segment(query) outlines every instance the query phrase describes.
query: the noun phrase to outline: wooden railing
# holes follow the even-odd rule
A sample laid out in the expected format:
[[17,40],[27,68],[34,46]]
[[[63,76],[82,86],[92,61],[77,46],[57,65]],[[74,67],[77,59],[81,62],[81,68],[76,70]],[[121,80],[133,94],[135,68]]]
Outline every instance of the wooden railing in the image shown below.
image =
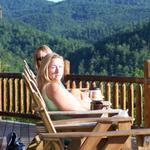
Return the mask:
[[65,79],[65,83],[67,88],[89,88],[89,89],[94,86],[99,87],[101,90],[105,98],[105,100],[107,100],[111,102],[113,108],[117,108],[128,109],[128,111],[129,115],[135,118],[135,120],[134,124],[139,127],[144,125],[145,128],[150,127],[150,76],[150,60],[148,60],[144,62],[144,78],[132,77],[120,77],[104,76],[82,75],[84,76],[78,75],[66,75],[64,79]]
[[[105,97],[105,100],[109,100],[112,104],[112,108],[117,108],[128,109],[128,111],[129,115],[135,118],[135,125],[139,127],[143,125],[143,119],[145,127],[150,127],[150,107],[150,61],[146,61],[145,63],[144,72],[144,78],[130,77],[115,77],[109,76],[79,75],[70,75],[66,73],[65,77],[64,78],[65,84],[67,88],[89,88],[95,86],[100,88],[102,92]],[[23,81],[22,77],[20,73],[0,73],[0,110],[1,114],[14,114],[31,115],[33,114],[31,106],[32,100],[29,93],[28,89]]]
[[31,99],[29,91],[24,82],[22,78],[22,77],[21,73],[0,73],[0,113],[5,115],[17,115],[19,116],[20,114],[28,116],[28,115],[32,114],[31,101]]

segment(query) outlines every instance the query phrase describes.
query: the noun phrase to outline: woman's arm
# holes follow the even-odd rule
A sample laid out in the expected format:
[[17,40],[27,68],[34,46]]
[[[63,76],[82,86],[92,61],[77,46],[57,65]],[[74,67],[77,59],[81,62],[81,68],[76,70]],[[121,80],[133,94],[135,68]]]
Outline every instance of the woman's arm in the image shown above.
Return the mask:
[[47,84],[46,88],[45,86],[46,94],[50,100],[52,100],[58,108],[60,110],[66,111],[73,110],[89,110],[81,104],[72,94],[65,89],[60,86],[60,84],[56,83],[50,83],[52,84]]

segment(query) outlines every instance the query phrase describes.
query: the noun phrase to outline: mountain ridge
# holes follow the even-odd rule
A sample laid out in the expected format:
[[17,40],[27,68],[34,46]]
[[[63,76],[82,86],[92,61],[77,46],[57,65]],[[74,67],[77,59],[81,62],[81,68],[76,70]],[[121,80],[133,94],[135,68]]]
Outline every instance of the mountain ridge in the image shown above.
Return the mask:
[[[53,36],[58,35],[64,37],[69,37],[75,39],[82,39],[92,41],[96,41],[102,39],[103,37],[107,37],[116,33],[116,31],[119,32],[123,29],[125,25],[132,25],[149,18],[150,14],[150,1],[146,0],[145,1],[139,0],[107,0],[103,1],[95,0],[67,0],[57,3],[50,2],[45,0],[46,1],[40,0],[29,0],[31,1],[25,0],[26,1],[18,0],[8,0],[7,2],[4,0],[0,0],[0,3],[3,7],[3,13],[5,18],[23,22],[29,24],[34,27],[41,31],[47,32]],[[93,31],[95,36],[93,39]],[[148,9],[144,12],[146,7]],[[103,31],[109,31],[106,33]]]

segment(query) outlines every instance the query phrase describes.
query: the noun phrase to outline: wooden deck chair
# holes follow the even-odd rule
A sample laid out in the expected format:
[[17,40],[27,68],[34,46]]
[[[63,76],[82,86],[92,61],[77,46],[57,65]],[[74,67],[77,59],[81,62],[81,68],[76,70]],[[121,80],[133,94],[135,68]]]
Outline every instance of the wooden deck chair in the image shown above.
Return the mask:
[[[24,61],[24,68],[28,73],[32,79],[36,79],[36,76],[30,68],[27,62],[26,61],[25,59]],[[37,81],[35,80],[34,80],[35,82]]]
[[[75,119],[61,120],[53,122],[50,117],[46,108],[45,102],[44,101],[36,85],[36,82],[30,76],[27,70],[24,70],[23,76],[25,80],[25,81],[28,85],[32,94],[33,98],[35,101],[38,107],[38,110],[43,121],[47,133],[52,133],[56,134],[57,133],[56,131],[58,130],[63,131],[77,131],[82,130],[83,124],[86,125],[88,124],[89,128],[90,126],[91,132],[90,131],[89,134],[89,136],[92,131],[93,133],[101,131],[106,131],[111,127],[113,122],[117,122],[119,123],[118,126],[122,126],[120,125],[124,122],[127,122],[128,126],[131,126],[131,123],[132,119],[130,118],[122,118],[118,119],[112,118],[81,118]],[[86,138],[79,148],[81,150],[85,150],[90,149],[90,150],[94,149],[97,145],[102,139],[102,137],[92,137],[92,136]],[[57,137],[59,138],[52,139],[52,141],[49,140],[47,144],[45,142],[44,147],[45,149],[49,148],[51,146],[55,147],[55,149],[64,149],[64,146],[62,142],[61,138]],[[74,137],[77,135],[73,132],[72,133],[72,137]],[[50,143],[52,144],[49,144],[49,141],[50,141]],[[123,139],[126,140],[127,138]],[[70,113],[73,114],[73,112]],[[77,127],[78,125],[78,129]]]
[[[50,118],[49,117],[48,113],[47,113],[45,104],[41,95],[40,94],[40,93],[36,85],[36,83],[34,79],[30,77],[32,76],[29,75],[31,75],[28,70],[28,68],[25,68],[24,71],[23,76],[31,92],[32,96],[36,103],[39,109],[39,112],[42,118],[44,123],[45,123],[44,125],[46,126],[47,132],[51,133],[55,133],[56,131],[52,124],[52,122]],[[52,147],[56,147],[59,150],[59,149],[63,149],[63,147],[62,143],[58,138],[57,142],[52,142],[51,145]]]

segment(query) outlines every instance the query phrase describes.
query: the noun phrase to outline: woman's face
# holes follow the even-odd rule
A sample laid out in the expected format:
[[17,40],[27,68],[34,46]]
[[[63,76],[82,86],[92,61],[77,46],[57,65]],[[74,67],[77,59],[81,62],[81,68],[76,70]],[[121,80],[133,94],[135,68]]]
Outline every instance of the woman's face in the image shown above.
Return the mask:
[[49,52],[39,51],[36,56],[37,66],[39,68],[41,64],[41,61],[48,53]]
[[60,82],[64,72],[64,63],[62,59],[58,58],[53,58],[50,64],[49,65],[49,77],[51,80],[55,80],[59,82]]

